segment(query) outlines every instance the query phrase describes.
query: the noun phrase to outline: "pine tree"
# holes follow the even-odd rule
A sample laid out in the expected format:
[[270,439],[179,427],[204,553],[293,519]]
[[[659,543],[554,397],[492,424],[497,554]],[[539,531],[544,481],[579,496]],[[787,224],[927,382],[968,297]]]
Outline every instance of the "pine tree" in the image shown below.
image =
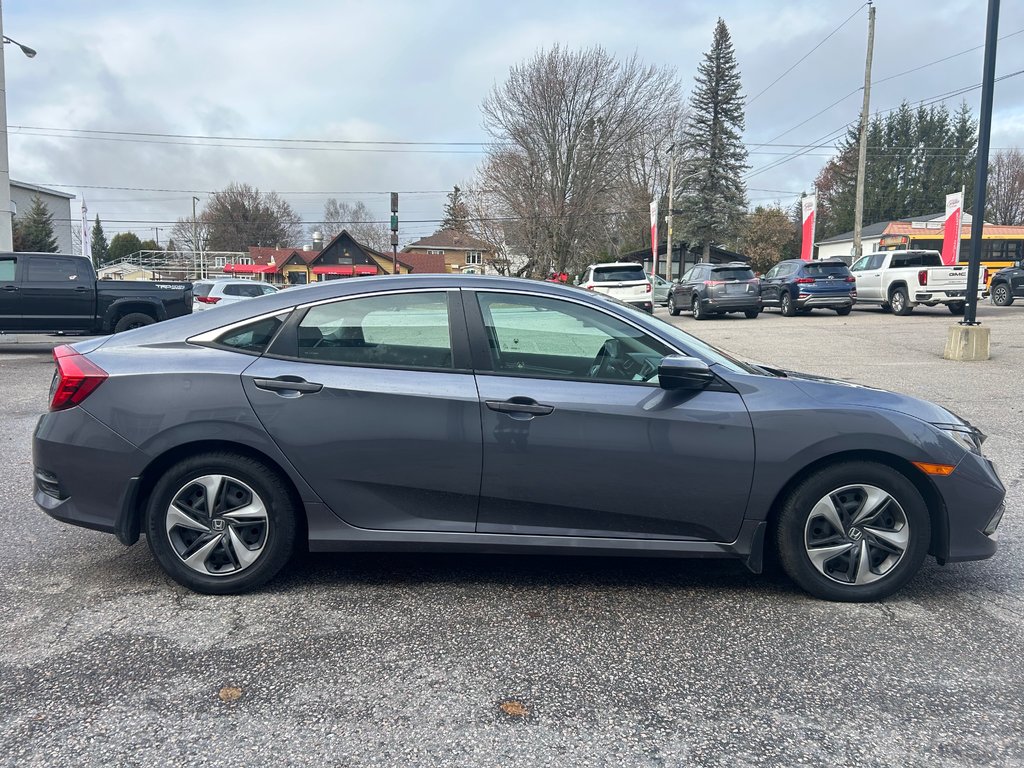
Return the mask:
[[109,260],[109,245],[101,224],[99,216],[97,215],[92,229],[91,238],[91,246],[93,263],[97,267],[101,266]]
[[58,247],[53,226],[53,215],[39,196],[34,196],[28,212],[23,218],[16,220],[13,234],[17,236],[17,246],[15,250],[26,252],[40,252],[57,253]]
[[447,200],[444,210],[444,217],[440,223],[439,230],[454,230],[465,233],[469,231],[469,221],[470,215],[468,206],[465,201],[462,191],[459,186],[454,186],[452,192],[448,193]]
[[693,192],[683,197],[681,203],[689,240],[703,244],[703,261],[709,261],[711,244],[730,239],[741,226],[746,209],[746,192],[742,174],[748,168],[746,151],[741,135],[745,124],[744,101],[741,91],[741,78],[731,38],[725,22],[719,17],[715,30],[711,49],[706,53],[695,78],[696,84],[690,100],[690,113],[682,143],[685,156],[690,158],[686,169],[680,178],[688,178],[687,185]]

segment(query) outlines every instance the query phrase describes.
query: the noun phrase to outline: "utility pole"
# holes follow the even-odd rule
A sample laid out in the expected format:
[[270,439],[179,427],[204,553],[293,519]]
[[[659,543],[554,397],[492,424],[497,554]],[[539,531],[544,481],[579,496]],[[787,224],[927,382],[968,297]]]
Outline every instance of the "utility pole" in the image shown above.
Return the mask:
[[159,249],[160,244],[159,233],[161,228],[159,227],[154,227],[155,237],[155,241]]
[[675,149],[675,141],[668,148],[670,159],[668,200],[667,233],[666,280],[672,282],[673,262],[673,214],[675,185],[674,180],[675,158],[674,147]]
[[398,229],[399,225],[398,216],[398,209],[399,197],[397,192],[390,192],[391,209],[390,226],[391,231],[390,240],[393,250],[393,275],[398,275],[398,261],[397,257],[398,237]]
[[868,39],[866,60],[863,102],[860,123],[859,147],[853,243],[854,252],[853,261],[857,260],[862,254],[862,234],[866,162],[867,136],[869,116],[870,92],[874,37],[875,11],[872,0],[868,0],[869,8]]
[[[198,229],[196,209],[196,204],[200,201],[198,197],[192,196],[193,218],[193,271],[197,271],[197,264],[198,234]],[[198,277],[201,279],[202,275],[197,273]]]

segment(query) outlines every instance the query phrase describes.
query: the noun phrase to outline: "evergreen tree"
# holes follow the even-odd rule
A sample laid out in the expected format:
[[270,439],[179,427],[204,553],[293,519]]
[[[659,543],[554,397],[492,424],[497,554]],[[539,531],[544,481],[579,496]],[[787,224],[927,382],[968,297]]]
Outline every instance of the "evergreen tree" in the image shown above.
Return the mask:
[[147,239],[141,241],[140,246],[140,250],[147,251],[158,251],[162,250],[159,246],[154,239]]
[[746,189],[741,176],[748,167],[746,150],[741,137],[745,122],[744,101],[741,91],[741,78],[729,32],[723,20],[719,17],[715,30],[711,49],[706,53],[695,78],[696,84],[690,100],[690,112],[682,143],[685,156],[689,158],[681,178],[688,178],[687,185],[693,191],[682,198],[681,203],[688,239],[703,245],[703,261],[709,261],[711,244],[731,239],[742,224],[746,208]]
[[469,223],[470,214],[461,189],[457,186],[453,186],[453,191],[447,194],[447,202],[444,209],[444,215],[438,230],[455,230],[461,232],[469,232],[470,228]]
[[101,224],[99,216],[97,215],[92,229],[91,238],[91,246],[93,263],[97,267],[101,266],[109,260],[109,245]]
[[14,250],[26,252],[40,252],[57,253],[58,247],[53,226],[53,216],[46,205],[39,196],[34,196],[28,212],[23,218],[15,219],[12,233],[16,242]]
[[124,232],[116,235],[111,240],[108,253],[110,262],[117,262],[122,260],[132,254],[142,250],[142,244],[138,236],[131,232]]

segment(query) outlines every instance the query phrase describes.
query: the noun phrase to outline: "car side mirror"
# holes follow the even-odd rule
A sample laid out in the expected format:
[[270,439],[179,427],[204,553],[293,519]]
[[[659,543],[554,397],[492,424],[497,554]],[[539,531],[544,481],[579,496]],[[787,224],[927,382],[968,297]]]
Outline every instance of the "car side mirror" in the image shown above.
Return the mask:
[[715,380],[715,375],[704,361],[696,358],[679,355],[670,355],[663,358],[659,364],[658,371],[659,387],[668,390],[686,390],[697,391],[705,389]]

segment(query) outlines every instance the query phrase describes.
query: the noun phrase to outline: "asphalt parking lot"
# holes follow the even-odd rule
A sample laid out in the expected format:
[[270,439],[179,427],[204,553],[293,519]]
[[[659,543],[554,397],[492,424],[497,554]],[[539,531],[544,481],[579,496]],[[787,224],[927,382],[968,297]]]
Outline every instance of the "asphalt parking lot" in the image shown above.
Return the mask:
[[52,367],[47,350],[54,340],[25,338],[0,346],[0,575],[0,763],[11,765],[546,765],[897,766],[1019,765],[1024,762],[1024,396],[1024,301],[1009,308],[981,307],[981,319],[993,329],[992,361],[952,364],[940,356],[952,316],[941,307],[898,318],[869,308],[842,318],[826,311],[787,319],[772,311],[750,321],[739,315],[698,323],[685,314],[671,321],[732,352],[777,365],[901,391],[941,402],[988,432],[987,448],[1010,491],[998,555],[990,561],[941,567],[932,562],[894,599],[875,605],[830,604],[806,597],[780,575],[755,576],[733,562],[403,555],[307,555],[264,591],[235,598],[193,595],[162,576],[144,543],[125,549],[113,537],[52,522],[31,501],[30,435],[45,402]]

